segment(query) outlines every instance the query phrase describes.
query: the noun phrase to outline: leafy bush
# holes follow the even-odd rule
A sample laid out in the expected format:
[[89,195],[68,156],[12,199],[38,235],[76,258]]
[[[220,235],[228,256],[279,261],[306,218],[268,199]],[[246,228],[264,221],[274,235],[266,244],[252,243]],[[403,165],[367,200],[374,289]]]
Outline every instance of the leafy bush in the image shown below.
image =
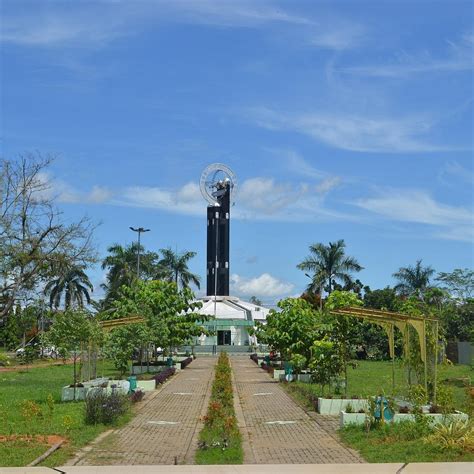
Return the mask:
[[187,367],[193,360],[193,358],[191,357],[189,357],[181,361],[181,369],[183,369]]
[[163,383],[170,377],[175,374],[176,369],[173,367],[169,367],[164,370],[160,372],[152,378],[155,380],[156,385],[162,384]]
[[126,395],[120,394],[116,391],[112,391],[109,395],[105,390],[97,389],[89,393],[85,401],[85,411],[84,415],[85,423],[90,425],[99,423],[108,424],[114,423],[117,419],[128,411],[130,406],[129,399]]
[[6,366],[10,365],[10,359],[6,354],[2,353],[0,353],[0,366]]
[[458,420],[447,424],[440,424],[434,427],[432,434],[424,438],[425,443],[433,444],[443,449],[451,450],[470,451],[474,452],[474,426],[467,421]]
[[140,402],[143,398],[144,396],[144,392],[142,390],[138,389],[132,393],[130,397],[130,401],[133,403],[135,403]]

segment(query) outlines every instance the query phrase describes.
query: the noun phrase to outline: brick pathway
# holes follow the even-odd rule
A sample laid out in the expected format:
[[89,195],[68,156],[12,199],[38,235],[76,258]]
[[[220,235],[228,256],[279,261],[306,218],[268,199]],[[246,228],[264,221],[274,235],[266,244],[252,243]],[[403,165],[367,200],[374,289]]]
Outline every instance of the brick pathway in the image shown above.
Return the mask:
[[284,464],[359,463],[364,462],[357,452],[346,447],[338,440],[336,429],[337,425],[336,418],[319,415],[311,417],[300,407],[295,403],[279,384],[271,379],[269,375],[248,358],[235,357],[231,360],[242,410],[255,464]]
[[201,416],[206,413],[216,358],[211,357],[199,357],[184,370],[175,375],[163,388],[159,393],[153,392],[147,394],[132,421],[125,426],[113,432],[101,440],[89,446],[84,456],[73,463],[77,465],[132,465],[175,464],[175,457],[178,464],[192,464],[197,446],[197,436],[202,426]]

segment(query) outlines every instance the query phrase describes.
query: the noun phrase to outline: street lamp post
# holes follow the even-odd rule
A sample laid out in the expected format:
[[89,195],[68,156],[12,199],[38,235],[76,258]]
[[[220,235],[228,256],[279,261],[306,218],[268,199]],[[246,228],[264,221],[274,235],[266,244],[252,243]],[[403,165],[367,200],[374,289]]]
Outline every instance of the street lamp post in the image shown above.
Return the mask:
[[131,230],[138,233],[138,238],[137,257],[137,279],[141,278],[140,277],[140,241],[141,233],[149,232],[150,230],[151,229],[146,229],[142,227],[135,228],[133,227],[129,227],[130,229]]

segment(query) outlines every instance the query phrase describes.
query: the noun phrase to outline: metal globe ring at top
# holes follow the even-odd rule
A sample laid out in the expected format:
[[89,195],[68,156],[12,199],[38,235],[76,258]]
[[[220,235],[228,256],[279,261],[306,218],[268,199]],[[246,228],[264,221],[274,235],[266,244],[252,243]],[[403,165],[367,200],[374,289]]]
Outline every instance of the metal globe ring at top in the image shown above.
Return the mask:
[[[201,193],[204,198],[209,204],[213,205],[217,204],[216,198],[212,194],[212,190],[216,188],[216,184],[223,179],[229,179],[231,184],[231,198],[233,199],[235,196],[237,181],[235,174],[229,167],[221,163],[213,163],[205,168],[201,175],[200,182],[200,187]],[[224,176],[219,177],[220,173]]]

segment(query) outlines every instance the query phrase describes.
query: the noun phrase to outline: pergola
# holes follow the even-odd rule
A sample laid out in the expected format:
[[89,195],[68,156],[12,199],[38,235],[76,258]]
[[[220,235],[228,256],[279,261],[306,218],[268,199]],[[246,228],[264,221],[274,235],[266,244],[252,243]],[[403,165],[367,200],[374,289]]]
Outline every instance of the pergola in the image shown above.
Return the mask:
[[389,342],[389,350],[392,361],[392,380],[393,388],[395,385],[395,370],[394,362],[395,358],[394,341],[394,335],[395,327],[401,331],[403,338],[404,356],[408,357],[410,353],[410,347],[409,326],[413,327],[417,333],[420,345],[420,349],[421,359],[424,364],[424,384],[426,392],[428,387],[428,368],[427,345],[427,323],[433,325],[435,341],[434,370],[434,403],[436,399],[437,375],[438,351],[438,335],[439,329],[438,320],[431,318],[407,315],[402,313],[370,309],[358,307],[348,307],[330,311],[332,315],[337,315],[357,317],[378,325],[384,328],[388,336]]

